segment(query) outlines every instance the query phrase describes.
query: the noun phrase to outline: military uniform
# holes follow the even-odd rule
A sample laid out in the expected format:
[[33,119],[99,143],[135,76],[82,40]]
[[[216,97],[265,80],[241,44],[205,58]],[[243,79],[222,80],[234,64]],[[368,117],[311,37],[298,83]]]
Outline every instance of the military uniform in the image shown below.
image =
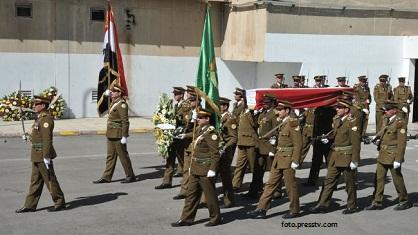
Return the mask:
[[[165,170],[164,172],[163,181],[161,185],[155,187],[156,189],[169,188],[172,184],[172,180],[174,172],[176,157],[178,161],[178,170],[181,170],[181,174],[183,173],[184,159],[184,153],[186,146],[187,141],[178,139],[174,139],[169,149],[168,157],[166,160]],[[185,126],[187,121],[186,116],[190,110],[190,101],[182,99],[174,105],[174,112],[176,120],[176,127],[175,134],[180,134],[184,132]],[[179,92],[179,94],[184,94],[184,88],[178,87],[174,87],[174,92]]]
[[399,82],[402,83],[393,90],[394,97],[394,101],[399,103],[401,106],[402,111],[399,115],[403,116],[405,118],[405,122],[408,123],[409,119],[410,105],[412,103],[413,99],[413,95],[410,86],[406,86],[404,85],[405,79],[404,77],[399,77]]
[[223,145],[222,147],[223,153],[221,156],[219,166],[219,172],[221,179],[223,188],[224,198],[224,203],[225,207],[231,207],[234,203],[234,195],[232,183],[231,169],[231,165],[234,155],[237,143],[238,130],[237,121],[236,117],[230,112],[222,113],[221,122],[221,138]]
[[109,182],[111,181],[115,168],[118,155],[122,164],[127,180],[135,180],[135,175],[132,168],[132,164],[127,150],[127,144],[122,144],[121,139],[129,136],[129,128],[128,109],[128,105],[124,99],[120,97],[120,98],[113,100],[110,106],[110,110],[107,122],[107,129],[106,133],[107,141],[107,152],[106,165],[105,170],[101,178]]
[[[53,137],[54,121],[50,114],[45,109],[39,113],[37,118],[32,126],[31,139],[32,144],[31,153],[32,170],[31,181],[28,194],[25,201],[24,207],[15,211],[18,213],[33,211],[35,211],[42,193],[43,185],[45,183],[50,193],[55,206],[51,211],[63,209],[65,205],[65,199],[55,174],[54,167],[52,160],[57,157],[53,144]],[[48,103],[50,101],[39,96],[35,96],[35,104]],[[47,159],[51,160],[49,164],[45,163],[43,159]]]
[[[378,147],[379,152],[377,162],[375,185],[375,190],[373,196],[373,202],[371,206],[366,209],[372,209],[382,206],[385,181],[388,169],[390,170],[395,188],[398,194],[399,203],[398,207],[402,209],[406,209],[410,206],[408,199],[407,191],[405,186],[403,176],[401,172],[401,165],[404,161],[407,137],[406,131],[407,125],[403,118],[398,115],[394,115],[388,119],[388,123],[377,135],[380,139],[380,143]],[[385,109],[388,110],[397,107],[397,103],[393,104],[393,102],[386,102]],[[399,164],[396,169],[395,164]]]
[[305,111],[303,115],[304,115],[305,122],[303,126],[302,133],[302,147],[301,160],[301,164],[305,159],[312,143],[312,139],[314,126],[315,114],[315,108],[310,108],[306,110]]
[[[348,195],[347,204],[347,209],[344,213],[351,213],[355,211],[357,207],[356,180],[356,174],[355,169],[357,168],[360,158],[360,147],[361,133],[357,126],[358,122],[348,114],[342,118],[337,116],[334,120],[333,128],[333,132],[330,138],[333,142],[330,153],[327,175],[324,181],[324,187],[319,200],[319,206],[327,208],[331,199],[334,190],[337,184],[338,179],[341,173],[344,173],[346,184],[346,190]],[[350,101],[339,101],[337,105],[340,105],[344,108],[352,108]]]
[[283,82],[284,80],[284,74],[278,73],[279,74],[275,74],[275,76],[277,79],[281,78],[282,80],[281,84],[280,82],[276,82],[271,85],[270,88],[276,89],[279,88],[288,88],[288,85]]
[[[240,116],[243,111],[248,107],[246,107],[246,103],[244,100],[240,100],[233,103],[233,106],[232,113],[236,118],[238,121],[240,118]],[[245,98],[245,90],[244,90],[240,88],[236,88],[236,90],[233,94],[237,95],[243,98]]]
[[194,220],[202,193],[204,193],[209,211],[210,223],[214,225],[221,223],[221,216],[216,194],[214,184],[212,177],[208,177],[208,172],[211,171],[215,172],[218,167],[220,157],[219,156],[219,138],[215,131],[215,128],[209,125],[204,125],[197,128],[195,133],[196,137],[192,144],[192,155],[191,157],[189,182],[187,194],[183,210],[180,221],[172,226],[179,226],[179,223],[192,223]]
[[297,216],[299,213],[299,196],[297,182],[295,175],[295,170],[292,165],[294,164],[298,165],[300,161],[302,145],[302,136],[298,121],[296,118],[286,117],[279,126],[276,153],[272,165],[268,182],[265,185],[264,190],[259,200],[258,205],[256,210],[248,213],[248,214],[257,216],[261,214],[261,215],[265,216],[266,211],[270,208],[270,203],[272,199],[273,195],[283,177],[290,204],[289,207],[289,213],[285,218],[289,218]]
[[238,130],[238,140],[237,144],[238,148],[237,161],[232,182],[234,189],[237,189],[241,187],[247,166],[249,165],[251,172],[254,172],[254,168],[256,156],[256,149],[258,140],[258,136],[256,131],[258,127],[257,125],[256,118],[252,110],[246,109],[241,113],[239,121]]
[[346,83],[346,77],[338,77],[336,78],[338,83],[336,87],[349,87]]
[[367,128],[368,123],[369,111],[369,105],[371,101],[371,98],[370,89],[367,85],[367,77],[365,76],[360,76],[357,78],[365,84],[359,83],[355,84],[353,87],[354,91],[353,104],[357,109],[358,112],[356,117],[360,123],[359,127],[361,135],[365,136]]
[[373,96],[376,103],[376,133],[378,133],[382,127],[383,111],[382,107],[383,109],[384,102],[388,100],[392,100],[393,98],[392,88],[390,84],[386,83],[388,78],[388,75],[381,75],[379,78],[380,82],[384,82],[384,84],[379,83],[375,85],[374,90]]

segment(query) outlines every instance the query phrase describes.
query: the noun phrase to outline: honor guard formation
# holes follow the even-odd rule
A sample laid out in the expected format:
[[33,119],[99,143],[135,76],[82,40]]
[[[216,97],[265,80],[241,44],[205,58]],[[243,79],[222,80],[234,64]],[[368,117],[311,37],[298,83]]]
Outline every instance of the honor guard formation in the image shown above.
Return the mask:
[[[383,195],[386,175],[390,170],[399,200],[395,210],[403,210],[411,207],[401,170],[408,138],[408,119],[413,96],[410,87],[405,84],[405,77],[398,77],[399,85],[392,90],[388,75],[381,75],[373,90],[372,98],[367,76],[359,76],[352,90],[342,92],[333,105],[314,108],[296,108],[287,100],[278,98],[272,93],[264,93],[260,109],[247,105],[246,90],[238,88],[233,92],[234,100],[222,97],[216,101],[220,109],[218,124],[212,110],[201,108],[202,98],[193,86],[173,87],[173,106],[175,121],[173,140],[170,146],[161,183],[154,188],[160,190],[173,187],[173,177],[182,177],[180,191],[172,198],[176,200],[184,199],[184,205],[178,221],[171,223],[173,227],[193,225],[198,208],[207,207],[210,221],[205,226],[215,226],[222,223],[221,208],[230,208],[236,206],[236,196],[258,200],[256,209],[247,211],[247,216],[251,218],[266,218],[272,199],[287,196],[290,209],[281,217],[289,219],[301,216],[299,186],[308,187],[322,185],[317,202],[309,209],[309,213],[322,213],[328,210],[340,176],[344,176],[347,204],[342,214],[351,214],[359,211],[357,195],[358,168],[361,161],[361,143],[375,143],[378,152],[372,200],[365,210],[383,210]],[[36,211],[44,182],[51,195],[54,205],[49,211],[59,211],[65,209],[65,200],[54,170],[53,159],[57,157],[53,144],[54,122],[49,113],[50,99],[34,96],[34,107],[37,117],[32,127],[31,139],[32,145],[31,153],[32,173],[29,191],[24,204],[16,213]],[[130,183],[136,181],[127,147],[129,128],[128,105],[124,97],[124,89],[116,84],[111,87],[109,94],[111,101],[106,130],[107,152],[105,168],[101,176],[94,184],[110,183],[119,157],[126,177],[121,183]],[[276,81],[270,89],[308,88],[308,79],[299,75],[292,76],[293,87],[286,86],[284,74],[274,74]],[[312,161],[308,179],[298,183],[298,170],[306,158],[312,145]],[[376,106],[376,134],[370,137],[366,135],[370,106],[374,99]],[[314,76],[314,88],[328,88],[326,75]],[[223,202],[219,204],[215,184],[218,176],[222,184]],[[252,172],[252,179],[248,189],[244,188],[243,181],[246,172]],[[337,87],[349,87],[347,77],[337,77]],[[323,182],[318,182],[322,165],[326,165],[326,176]],[[269,172],[268,180],[263,182],[265,172]],[[236,161],[235,167],[231,167],[234,157]]]

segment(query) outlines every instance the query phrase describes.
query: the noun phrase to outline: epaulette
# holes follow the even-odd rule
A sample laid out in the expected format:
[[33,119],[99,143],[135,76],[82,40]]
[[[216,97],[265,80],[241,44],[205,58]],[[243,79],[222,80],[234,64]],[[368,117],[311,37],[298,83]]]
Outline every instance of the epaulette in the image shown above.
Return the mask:
[[299,122],[297,118],[290,118],[289,121],[290,126],[293,127],[298,127],[299,126]]

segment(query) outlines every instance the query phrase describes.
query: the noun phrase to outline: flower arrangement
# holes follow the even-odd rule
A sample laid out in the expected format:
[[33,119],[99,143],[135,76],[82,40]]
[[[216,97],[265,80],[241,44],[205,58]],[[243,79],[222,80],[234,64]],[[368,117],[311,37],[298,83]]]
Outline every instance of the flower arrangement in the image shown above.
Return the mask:
[[173,105],[173,100],[169,98],[167,94],[163,93],[159,99],[159,103],[152,117],[152,121],[154,125],[154,135],[156,140],[158,153],[165,159],[168,157],[168,152],[170,147],[173,140],[173,134],[175,127],[176,122]]
[[[27,110],[30,109],[32,105],[32,101],[30,96],[26,96],[22,94],[17,92],[13,92],[8,96],[3,97],[0,101],[0,117],[2,117],[4,121],[12,121],[25,120],[29,120],[34,118],[34,116],[33,112]],[[22,107],[22,110],[19,108]]]
[[[64,99],[61,97],[59,97],[57,101],[50,107],[50,113],[54,119],[61,119],[64,113],[66,106]],[[49,88],[44,90],[41,94],[41,96],[49,98],[51,101],[58,93],[57,88],[56,88],[52,86],[52,87]]]

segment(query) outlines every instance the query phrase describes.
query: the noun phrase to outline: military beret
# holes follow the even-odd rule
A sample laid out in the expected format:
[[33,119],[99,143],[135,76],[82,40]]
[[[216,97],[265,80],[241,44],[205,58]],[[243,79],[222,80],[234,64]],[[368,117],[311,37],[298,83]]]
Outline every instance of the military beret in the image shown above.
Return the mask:
[[363,75],[362,75],[358,77],[358,80],[361,81],[367,81],[368,80],[367,76]]
[[398,109],[400,104],[397,102],[389,100],[388,100],[384,102],[383,110],[387,111],[395,108]]
[[116,92],[120,92],[124,94],[125,93],[125,89],[121,86],[120,85],[115,83],[115,84],[112,85],[110,89],[111,91]]
[[292,76],[293,80],[296,81],[300,81],[301,80],[301,76],[297,75]]
[[352,104],[353,103],[349,100],[343,99],[338,99],[336,103],[333,105],[337,108],[351,108]]
[[277,107],[278,109],[283,108],[292,108],[292,103],[288,102],[290,101],[282,100],[277,100]]
[[52,101],[49,98],[41,96],[42,95],[37,96],[39,95],[34,95],[33,100],[34,104],[40,104],[45,103],[43,104],[48,104]]
[[380,75],[379,78],[380,81],[388,81],[386,80],[390,77],[388,75],[382,74],[384,75]]
[[284,74],[282,73],[278,73],[274,75],[276,78],[284,78]]
[[227,98],[223,97],[219,97],[218,102],[220,105],[225,104],[229,104],[229,103],[231,100]]
[[399,77],[398,80],[400,82],[405,82],[405,77]]
[[212,112],[206,109],[202,108],[200,108],[197,113],[197,116],[200,117],[210,117],[212,114]]
[[240,95],[245,95],[245,90],[237,87],[234,89],[236,89],[233,93],[233,94]]
[[183,87],[173,87],[173,93],[176,94],[184,94],[185,90]]
[[346,81],[346,77],[338,77],[336,78],[338,82],[345,82]]

